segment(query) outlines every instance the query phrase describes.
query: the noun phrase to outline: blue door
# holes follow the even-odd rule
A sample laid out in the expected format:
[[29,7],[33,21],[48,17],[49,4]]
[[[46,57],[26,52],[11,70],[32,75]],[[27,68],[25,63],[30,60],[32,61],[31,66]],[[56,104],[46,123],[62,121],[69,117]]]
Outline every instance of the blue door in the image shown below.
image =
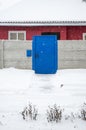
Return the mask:
[[57,69],[57,37],[55,36],[35,36],[33,37],[32,50],[32,67],[34,71],[35,69],[35,73],[44,74],[51,74],[56,73]]

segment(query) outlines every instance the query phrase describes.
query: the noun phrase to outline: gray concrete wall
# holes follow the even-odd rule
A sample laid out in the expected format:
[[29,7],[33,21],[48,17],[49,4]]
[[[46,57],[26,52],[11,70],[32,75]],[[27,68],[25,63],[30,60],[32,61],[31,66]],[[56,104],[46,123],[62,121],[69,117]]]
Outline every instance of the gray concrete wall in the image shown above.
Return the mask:
[[27,57],[26,54],[26,50],[30,50],[28,49],[32,50],[32,42],[30,41],[23,41],[25,42],[19,41],[3,41],[1,42],[0,43],[0,68],[6,68],[11,67],[26,69],[32,69],[32,57]]
[[58,63],[59,69],[63,69],[76,68],[86,68],[86,41],[79,40],[75,40],[69,41],[71,40],[62,41],[62,40],[58,42]]
[[[26,54],[26,50],[32,50],[32,41],[0,41],[0,68],[4,68],[13,67],[23,69],[32,69],[32,57],[27,57]],[[78,40],[79,41],[74,40],[70,41],[71,40],[67,40],[63,41],[61,40],[59,41],[58,42],[58,67],[59,69],[63,69],[80,68],[86,68],[86,41]]]
[[0,68],[3,68],[3,41],[0,41]]

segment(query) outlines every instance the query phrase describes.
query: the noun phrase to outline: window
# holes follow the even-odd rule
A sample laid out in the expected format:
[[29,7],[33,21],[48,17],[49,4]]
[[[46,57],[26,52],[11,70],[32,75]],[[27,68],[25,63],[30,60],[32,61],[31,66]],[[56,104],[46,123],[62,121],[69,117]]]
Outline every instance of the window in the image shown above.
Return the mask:
[[26,32],[24,31],[9,31],[9,40],[26,40]]
[[60,40],[60,32],[42,32],[41,36],[42,35],[56,35],[58,40]]
[[83,33],[83,40],[86,40],[86,33]]

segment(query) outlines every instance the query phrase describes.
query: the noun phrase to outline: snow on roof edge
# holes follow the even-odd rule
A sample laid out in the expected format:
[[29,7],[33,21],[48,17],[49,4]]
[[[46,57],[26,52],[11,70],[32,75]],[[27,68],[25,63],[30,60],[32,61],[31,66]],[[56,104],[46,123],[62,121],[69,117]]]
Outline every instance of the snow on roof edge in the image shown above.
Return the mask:
[[86,26],[86,21],[0,21],[0,26],[71,26],[69,25],[74,26]]

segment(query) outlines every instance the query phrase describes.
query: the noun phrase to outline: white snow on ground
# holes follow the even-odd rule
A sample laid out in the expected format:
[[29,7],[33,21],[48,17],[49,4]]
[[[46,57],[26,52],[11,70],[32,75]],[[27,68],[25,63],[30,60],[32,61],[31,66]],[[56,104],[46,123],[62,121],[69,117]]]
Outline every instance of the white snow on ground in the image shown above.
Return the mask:
[[[80,69],[62,70],[58,70],[56,74],[52,75],[43,75],[35,74],[34,71],[30,70],[24,70],[12,68],[8,68],[10,69],[1,69],[0,72],[0,130],[75,130],[86,130],[86,121],[82,120],[77,117],[73,118],[72,117],[66,120],[65,121],[65,116],[71,115],[72,111],[75,114],[80,114],[81,109],[84,102],[86,102],[86,69]],[[46,111],[48,108],[48,106],[51,106],[55,104],[57,104],[57,106],[59,106],[63,109],[63,116],[61,122],[56,123],[54,122],[48,122],[46,118]],[[38,109],[38,116],[36,121],[32,120],[24,120],[22,117],[21,113],[25,107],[29,104],[29,102],[36,106]]]

